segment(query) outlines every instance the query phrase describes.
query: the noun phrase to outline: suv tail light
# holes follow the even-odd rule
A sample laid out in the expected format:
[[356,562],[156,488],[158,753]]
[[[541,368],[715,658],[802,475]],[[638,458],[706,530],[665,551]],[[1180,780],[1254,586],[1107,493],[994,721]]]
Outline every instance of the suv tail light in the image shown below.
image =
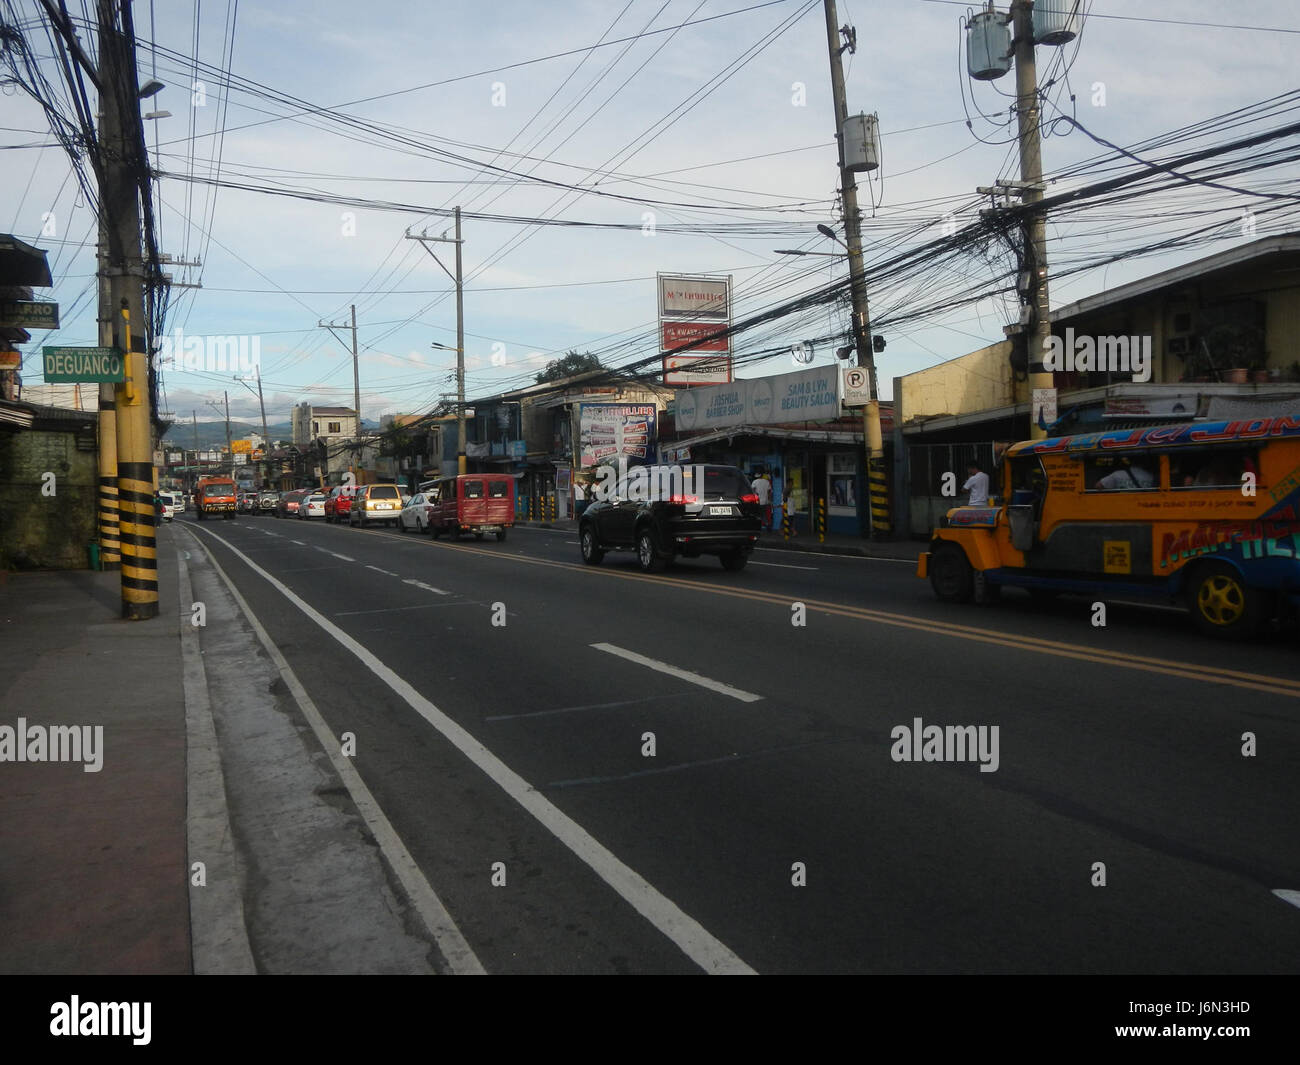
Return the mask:
[[671,495],[668,500],[668,504],[679,505],[694,505],[700,502],[699,497],[695,495]]
[[757,504],[759,501],[757,494],[750,493],[741,496],[741,502],[747,504]]

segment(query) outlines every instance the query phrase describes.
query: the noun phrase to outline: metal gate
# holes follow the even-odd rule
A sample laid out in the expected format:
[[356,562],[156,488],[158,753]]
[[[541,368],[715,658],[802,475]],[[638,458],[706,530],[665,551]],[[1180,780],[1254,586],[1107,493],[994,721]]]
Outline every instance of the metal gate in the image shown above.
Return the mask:
[[[990,493],[996,493],[998,485],[998,472],[994,463],[994,440],[962,443],[909,445],[907,449],[908,463],[908,533],[914,536],[928,536],[949,509],[965,502],[967,497],[961,488],[968,476],[967,465],[974,460],[990,478]],[[953,474],[954,496],[943,495],[944,477],[946,473]]]

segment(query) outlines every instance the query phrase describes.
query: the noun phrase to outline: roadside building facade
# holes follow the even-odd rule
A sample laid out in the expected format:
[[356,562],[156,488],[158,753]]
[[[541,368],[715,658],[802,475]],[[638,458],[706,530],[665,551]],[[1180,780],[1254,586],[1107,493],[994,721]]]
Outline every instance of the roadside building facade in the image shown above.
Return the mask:
[[1066,364],[1054,371],[1055,409],[1034,406],[1028,385],[1029,355],[1023,331],[1010,326],[1003,340],[931,368],[893,380],[896,407],[894,479],[901,503],[895,510],[894,531],[899,536],[926,536],[947,510],[963,500],[945,493],[945,475],[952,472],[963,483],[967,462],[974,460],[991,474],[1001,448],[1029,437],[1031,424],[1039,421],[1052,436],[1207,419],[1263,417],[1300,410],[1300,291],[1293,282],[1300,270],[1300,233],[1263,238],[1060,307],[1052,314],[1053,354]]

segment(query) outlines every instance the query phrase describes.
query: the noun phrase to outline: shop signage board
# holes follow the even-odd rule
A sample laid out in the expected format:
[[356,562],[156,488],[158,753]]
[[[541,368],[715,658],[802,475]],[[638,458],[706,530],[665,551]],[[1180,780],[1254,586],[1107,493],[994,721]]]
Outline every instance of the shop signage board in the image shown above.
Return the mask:
[[676,427],[680,431],[701,432],[741,425],[764,425],[836,419],[840,414],[841,368],[835,364],[769,377],[737,380],[729,384],[677,390],[675,394]]

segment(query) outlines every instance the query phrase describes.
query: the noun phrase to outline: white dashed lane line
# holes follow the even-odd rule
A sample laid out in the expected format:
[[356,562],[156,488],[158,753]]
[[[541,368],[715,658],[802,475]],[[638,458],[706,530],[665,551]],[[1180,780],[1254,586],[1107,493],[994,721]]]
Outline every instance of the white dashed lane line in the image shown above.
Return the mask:
[[763,697],[663,662],[607,643],[593,643],[591,647],[646,667],[678,678],[741,701],[746,702],[760,701]]
[[422,581],[410,579],[404,579],[402,583],[410,585],[441,595],[446,595],[450,593],[432,586]]

